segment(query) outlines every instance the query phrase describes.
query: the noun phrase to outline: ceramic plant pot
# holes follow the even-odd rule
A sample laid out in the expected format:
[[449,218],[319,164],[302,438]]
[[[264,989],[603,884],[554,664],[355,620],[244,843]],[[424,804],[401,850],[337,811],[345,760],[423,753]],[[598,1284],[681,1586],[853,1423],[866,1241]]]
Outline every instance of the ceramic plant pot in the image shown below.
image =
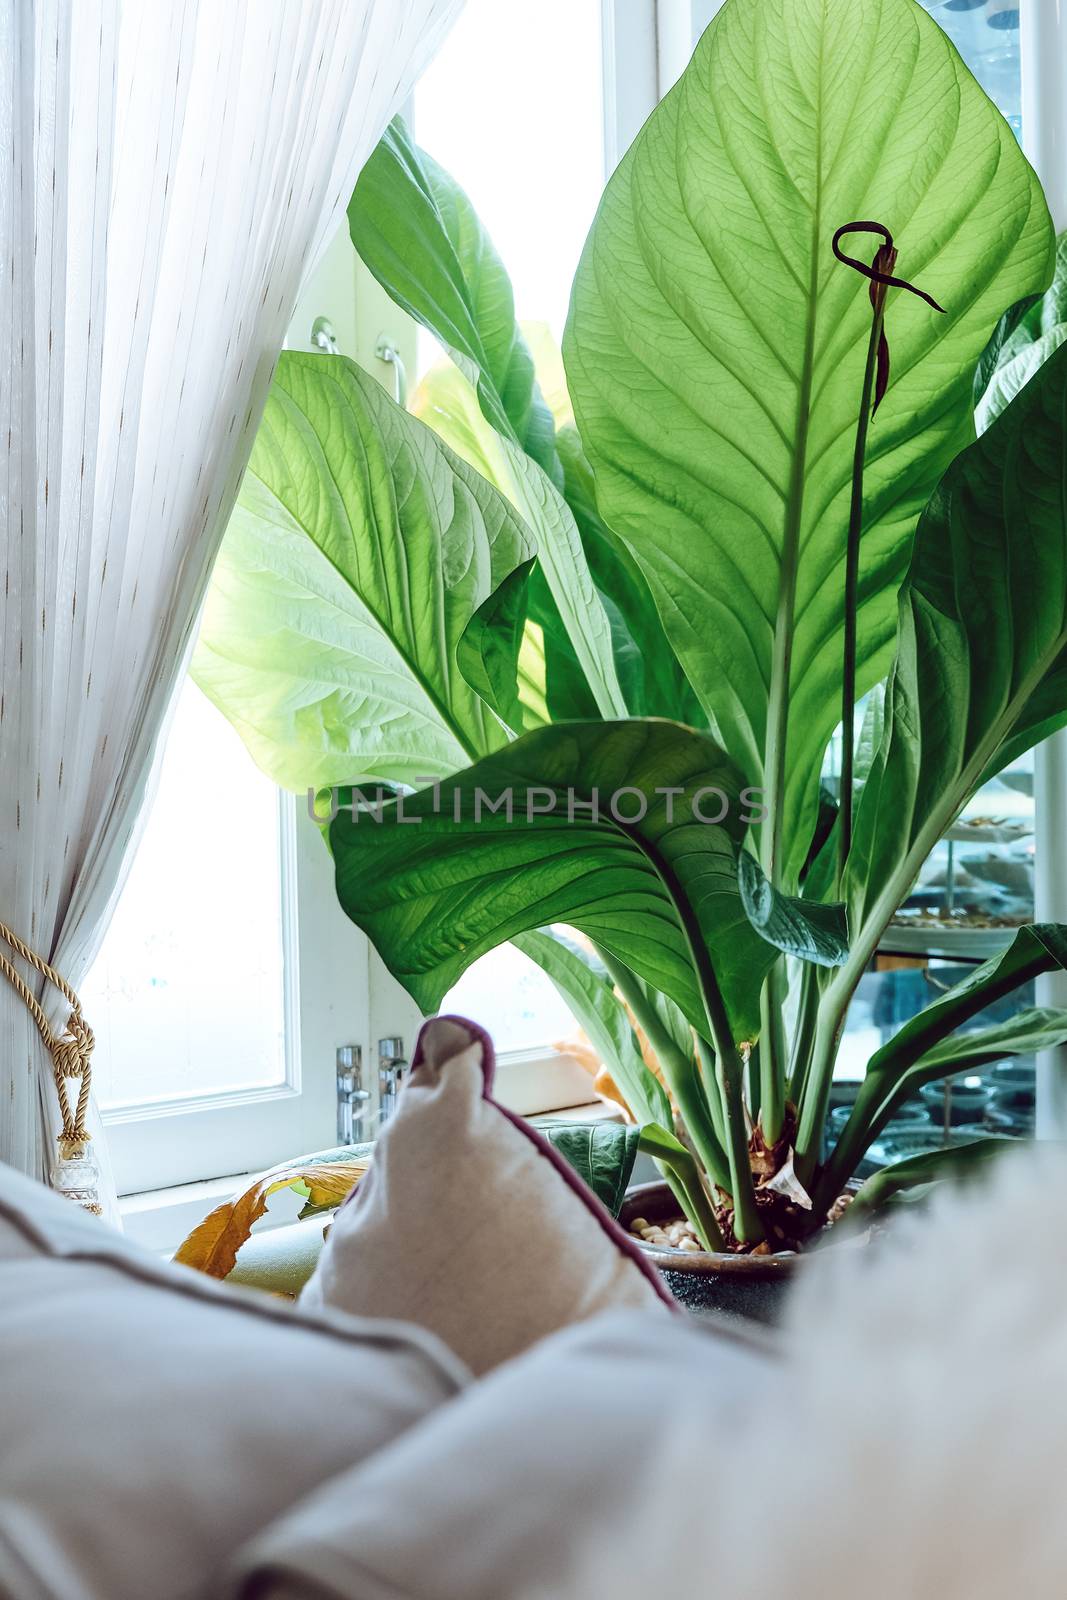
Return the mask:
[[[718,1314],[768,1324],[779,1322],[787,1290],[804,1258],[794,1253],[759,1256],[666,1250],[637,1241],[663,1275],[669,1289],[678,1301],[694,1314]],[[642,1216],[650,1222],[664,1222],[679,1215],[679,1205],[666,1182],[656,1181],[634,1186],[626,1195],[618,1220],[627,1231],[634,1220]]]
[[[950,1122],[952,1126],[979,1123],[992,1097],[992,1090],[975,1077],[952,1081],[949,1086],[949,1106]],[[943,1122],[946,1099],[946,1084],[940,1080],[922,1086],[920,1093],[924,1102],[929,1109],[932,1121],[939,1124]]]

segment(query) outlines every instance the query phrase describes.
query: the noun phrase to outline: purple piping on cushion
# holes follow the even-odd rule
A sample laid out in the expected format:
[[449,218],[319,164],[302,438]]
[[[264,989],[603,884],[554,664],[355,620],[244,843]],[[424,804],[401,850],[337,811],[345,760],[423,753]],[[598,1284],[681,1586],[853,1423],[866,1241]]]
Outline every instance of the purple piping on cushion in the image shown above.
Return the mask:
[[477,1024],[464,1017],[451,1014],[431,1019],[422,1025],[412,1060],[412,1069],[420,1064],[423,1035],[434,1021],[448,1021],[464,1029],[482,1045],[483,1098],[533,1144],[587,1209],[618,1250],[630,1259],[650,1284],[659,1298],[675,1312],[682,1314],[682,1309],[668,1290],[656,1268],[650,1263],[633,1238],[617,1223],[608,1210],[546,1138],[521,1116],[502,1105],[492,1094],[496,1066],[494,1045],[488,1033]]

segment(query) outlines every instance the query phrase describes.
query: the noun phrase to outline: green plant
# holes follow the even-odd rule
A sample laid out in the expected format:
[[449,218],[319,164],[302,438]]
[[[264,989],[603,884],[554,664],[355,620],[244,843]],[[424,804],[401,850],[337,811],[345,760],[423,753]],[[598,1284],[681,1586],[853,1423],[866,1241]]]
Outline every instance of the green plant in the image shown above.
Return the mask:
[[[1023,1053],[1067,1039],[1067,1012],[1030,1011],[1006,1027],[960,1033],[994,1000],[1067,960],[1067,928],[1036,925],[879,1049],[837,1147],[822,1150],[830,1087],[849,999],[926,857],[986,777],[1067,720],[1067,364],[1061,287],[1047,207],[1010,131],[930,17],[912,0],[729,0],[607,186],[576,279],[564,353],[577,426],[546,407],[502,267],[461,190],[394,125],[362,174],[348,214],[356,249],[396,300],[441,338],[457,369],[423,396],[433,434],[342,358],[284,356],[209,600],[196,674],[269,772],[294,787],[399,784],[415,793],[360,797],[330,825],[340,900],[426,1012],[478,955],[511,938],[542,964],[579,1014],[705,1238],[720,1226],[740,1246],[799,1239],[822,1224],[870,1143],[913,1089],[981,1056]],[[846,794],[820,785],[828,742],[869,692]],[[861,218],[873,219],[883,241],[864,282],[831,248]],[[659,1076],[637,1048],[635,1025],[651,1046]],[[551,931],[562,923],[585,935],[580,947]]]

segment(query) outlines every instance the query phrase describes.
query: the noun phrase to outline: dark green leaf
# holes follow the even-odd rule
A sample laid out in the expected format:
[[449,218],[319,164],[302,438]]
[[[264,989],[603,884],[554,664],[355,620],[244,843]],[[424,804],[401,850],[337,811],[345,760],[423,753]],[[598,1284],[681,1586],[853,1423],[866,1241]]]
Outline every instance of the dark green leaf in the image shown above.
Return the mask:
[[743,777],[710,737],[664,721],[575,724],[537,730],[473,769],[385,810],[382,821],[370,825],[340,814],[331,829],[339,898],[347,912],[368,933],[392,971],[426,1012],[436,1010],[442,997],[475,958],[516,934],[557,922],[571,924],[677,1003],[696,1027],[709,1027],[692,954],[710,955],[738,1040],[755,1035],[759,982],[773,955],[747,922],[737,890],[735,857],[748,815]]
[[1067,723],[1067,523],[1062,510],[1067,491],[1067,348],[1054,355],[991,428],[953,464],[920,521],[910,571],[900,594],[899,648],[887,695],[886,720],[881,745],[860,800],[846,882],[856,970],[862,970],[893,913],[909,891],[925,859],[985,777],[1051,727]]
[[[986,1008],[1044,972],[1067,968],[1067,925],[1037,924],[1018,929],[1006,950],[979,967],[909,1022],[872,1056],[851,1115],[828,1162],[816,1196],[816,1209],[832,1204],[868,1148],[899,1107],[924,1084],[961,1070],[969,1036],[950,1041],[960,1049],[945,1048],[943,1042]],[[1034,1031],[1039,1039],[1043,1028],[1056,1035],[1057,1026],[1047,1013],[1029,1013],[1030,1018],[1043,1015],[1045,1020]],[[999,1054],[1011,1053],[1002,1040]]]
[[885,1088],[897,1088],[903,1073],[932,1052],[934,1047],[977,1014],[1042,973],[1067,967],[1067,926],[1056,924],[1035,924],[1018,929],[1006,949],[977,968],[910,1021],[870,1059],[864,1087],[875,1082]]
[[844,904],[827,904],[787,896],[774,889],[764,875],[753,855],[742,849],[738,859],[738,880],[741,898],[748,919],[763,939],[782,952],[818,966],[839,967],[848,958],[848,931]]
[[1067,1010],[1052,1008],[1030,1008],[990,1027],[972,1030],[946,1038],[924,1053],[919,1059],[914,1070],[923,1077],[945,1076],[974,1071],[1010,1056],[1033,1054],[1052,1049],[1067,1041]]
[[515,733],[544,722],[523,699],[520,663],[528,606],[528,584],[535,562],[532,558],[517,567],[474,613],[457,646],[457,662],[468,683]]
[[[976,368],[974,386],[975,413],[980,413],[989,388],[999,367],[1009,361],[1018,348],[1016,337],[1029,312],[1041,303],[1043,295],[1031,294],[1018,301],[1002,314]],[[1024,342],[1029,342],[1023,334]]]
[[638,1150],[640,1131],[636,1125],[603,1120],[585,1124],[562,1121],[537,1123],[541,1132],[614,1217],[618,1216],[632,1172]]

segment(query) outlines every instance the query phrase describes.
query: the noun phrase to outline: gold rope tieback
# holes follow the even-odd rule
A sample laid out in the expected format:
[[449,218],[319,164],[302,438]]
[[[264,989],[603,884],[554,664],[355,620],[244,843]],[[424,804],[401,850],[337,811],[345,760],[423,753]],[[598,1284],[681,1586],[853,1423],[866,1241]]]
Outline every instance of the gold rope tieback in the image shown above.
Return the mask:
[[[95,1177],[96,1163],[88,1149],[91,1139],[86,1123],[91,1087],[91,1057],[95,1042],[93,1032],[84,1019],[79,998],[64,978],[0,921],[0,938],[20,957],[61,992],[71,1007],[63,1034],[55,1034],[40,1003],[12,962],[0,951],[0,970],[26,1005],[50,1055],[62,1122],[58,1141],[59,1161],[53,1184],[90,1211],[101,1213]],[[77,1095],[71,1097],[70,1084],[78,1083]]]

